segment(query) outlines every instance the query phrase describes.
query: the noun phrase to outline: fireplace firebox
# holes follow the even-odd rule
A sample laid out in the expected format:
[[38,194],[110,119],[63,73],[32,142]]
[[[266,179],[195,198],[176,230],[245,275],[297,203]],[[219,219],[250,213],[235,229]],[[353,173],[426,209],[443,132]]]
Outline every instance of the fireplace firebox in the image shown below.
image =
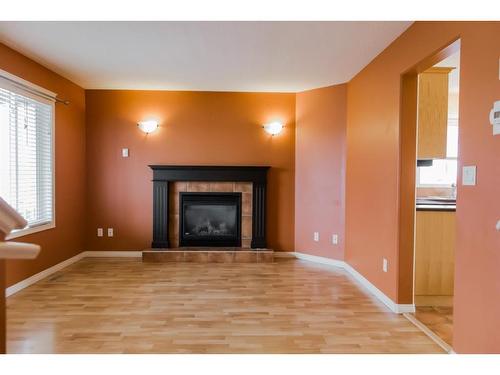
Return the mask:
[[180,247],[189,246],[224,247],[241,247],[241,193],[204,193],[182,192],[179,195],[180,208],[179,213],[179,243]]

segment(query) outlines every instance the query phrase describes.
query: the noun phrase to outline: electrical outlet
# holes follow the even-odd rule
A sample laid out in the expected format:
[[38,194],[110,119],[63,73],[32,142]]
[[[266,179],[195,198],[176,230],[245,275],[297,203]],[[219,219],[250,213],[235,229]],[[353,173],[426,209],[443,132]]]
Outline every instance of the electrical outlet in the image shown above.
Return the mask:
[[337,245],[338,243],[338,236],[337,234],[333,234],[332,237],[332,243],[333,245]]
[[103,228],[98,228],[97,231],[97,236],[99,237],[103,237]]
[[383,258],[383,272],[388,272],[388,262],[386,258]]
[[314,232],[314,236],[313,237],[315,242],[319,242],[319,232]]
[[122,148],[122,157],[127,158],[125,157],[129,157],[129,149],[127,148]]
[[107,232],[108,236],[109,237],[113,237],[113,228],[108,228]]

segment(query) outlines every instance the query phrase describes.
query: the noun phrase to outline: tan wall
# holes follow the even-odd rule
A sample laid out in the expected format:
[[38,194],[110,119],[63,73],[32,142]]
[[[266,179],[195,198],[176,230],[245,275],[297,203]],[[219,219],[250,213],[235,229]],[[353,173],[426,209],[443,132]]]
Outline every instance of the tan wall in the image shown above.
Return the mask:
[[[398,171],[400,151],[399,124],[401,74],[459,37],[461,38],[460,116],[459,165],[478,165],[478,184],[473,187],[458,186],[456,267],[455,272],[454,349],[459,352],[500,352],[500,326],[497,321],[500,314],[500,285],[498,277],[500,262],[500,236],[494,225],[499,218],[500,204],[497,192],[500,185],[500,137],[494,137],[487,116],[494,101],[500,98],[499,68],[500,42],[497,37],[500,32],[500,23],[417,22],[385,50],[348,84],[346,200],[346,260],[393,300],[406,303],[397,297],[408,292],[398,290],[400,276],[397,267],[399,261],[398,244]],[[382,257],[389,259],[389,273],[382,272]]]
[[[298,93],[296,101],[296,149],[295,166],[296,170],[295,187],[296,191],[295,202],[295,247],[296,251],[337,259],[344,259],[344,226],[345,208],[344,204],[346,110],[346,93],[347,85],[337,85]],[[339,234],[339,245],[332,245],[331,239],[332,234]],[[317,230],[320,234],[320,242],[313,241],[313,234]]]
[[56,228],[18,238],[15,240],[40,244],[42,248],[42,252],[36,260],[11,260],[6,263],[6,282],[8,286],[16,283],[75,255],[80,252],[85,250],[84,241],[85,213],[85,97],[83,89],[4,45],[0,44],[0,68],[22,78],[56,93],[61,97],[70,101],[70,105],[56,104],[55,119],[55,190]]
[[[87,114],[87,145],[88,203],[87,250],[139,250],[150,247],[152,236],[152,172],[147,164],[207,165],[271,165],[268,177],[268,246],[277,250],[293,251],[294,226],[295,94],[189,92],[89,90],[86,94]],[[149,116],[156,116],[162,125],[156,132],[146,135],[137,128],[137,122]],[[272,137],[261,128],[263,124],[274,119],[280,119],[287,125],[281,134]],[[114,227],[114,238],[96,237],[97,227]],[[121,158],[121,150],[124,146],[130,149],[130,158]]]

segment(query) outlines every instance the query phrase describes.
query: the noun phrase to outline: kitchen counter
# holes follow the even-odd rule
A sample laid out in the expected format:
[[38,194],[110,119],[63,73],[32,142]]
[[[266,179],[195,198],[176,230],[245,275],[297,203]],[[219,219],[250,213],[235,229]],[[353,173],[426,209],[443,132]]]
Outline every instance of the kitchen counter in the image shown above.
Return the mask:
[[437,197],[426,197],[424,198],[417,198],[416,203],[416,211],[445,211],[450,212],[456,211],[456,199]]

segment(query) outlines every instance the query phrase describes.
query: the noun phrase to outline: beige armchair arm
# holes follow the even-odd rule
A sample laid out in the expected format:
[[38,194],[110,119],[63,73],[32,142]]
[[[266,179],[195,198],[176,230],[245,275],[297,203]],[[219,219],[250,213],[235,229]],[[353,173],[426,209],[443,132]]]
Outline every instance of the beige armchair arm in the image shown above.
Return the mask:
[[15,229],[23,229],[27,224],[26,220],[20,215],[4,200],[0,196],[0,259],[32,259],[36,258],[40,251],[40,246],[32,244],[15,242],[4,242],[5,236]]

